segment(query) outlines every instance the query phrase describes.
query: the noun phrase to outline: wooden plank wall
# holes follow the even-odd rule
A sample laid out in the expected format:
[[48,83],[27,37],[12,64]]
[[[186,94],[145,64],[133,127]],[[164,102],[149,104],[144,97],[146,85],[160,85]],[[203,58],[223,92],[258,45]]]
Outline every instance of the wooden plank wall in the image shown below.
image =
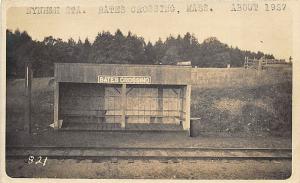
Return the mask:
[[60,109],[60,119],[63,119],[64,123],[73,122],[78,122],[82,123],[89,122],[103,122],[103,118],[100,118],[105,115],[105,111],[100,109],[104,109],[105,103],[104,97],[105,93],[104,86],[95,84],[67,83],[61,83],[59,88],[60,92],[59,111]]
[[[92,83],[60,83],[59,107],[60,113],[59,119],[62,119],[64,124],[67,123],[120,123],[121,121],[122,108],[121,99],[121,89],[120,85],[91,84]],[[126,107],[125,114],[127,123],[168,123],[179,124],[180,117],[182,117],[183,103],[182,105],[183,98],[181,91],[182,87],[175,86],[164,87],[160,86],[153,87],[138,85],[131,85],[126,88]]]

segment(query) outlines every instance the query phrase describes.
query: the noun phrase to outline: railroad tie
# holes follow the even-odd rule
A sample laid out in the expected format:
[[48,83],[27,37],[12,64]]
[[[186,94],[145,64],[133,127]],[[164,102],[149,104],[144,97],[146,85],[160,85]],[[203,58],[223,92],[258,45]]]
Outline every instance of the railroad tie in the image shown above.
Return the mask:
[[179,163],[179,159],[175,158],[177,159],[173,159],[172,162],[175,163]]
[[134,163],[134,160],[132,159],[128,159],[128,163]]
[[111,163],[118,163],[118,159],[116,158],[112,158],[111,161]]
[[168,163],[170,162],[166,159],[162,159],[161,158],[160,163]]

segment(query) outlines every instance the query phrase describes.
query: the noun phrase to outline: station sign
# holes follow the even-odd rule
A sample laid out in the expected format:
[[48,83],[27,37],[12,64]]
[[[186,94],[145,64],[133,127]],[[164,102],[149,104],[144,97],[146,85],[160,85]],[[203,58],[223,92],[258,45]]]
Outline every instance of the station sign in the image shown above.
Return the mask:
[[101,75],[97,76],[97,81],[98,83],[113,84],[151,84],[151,76],[112,76]]

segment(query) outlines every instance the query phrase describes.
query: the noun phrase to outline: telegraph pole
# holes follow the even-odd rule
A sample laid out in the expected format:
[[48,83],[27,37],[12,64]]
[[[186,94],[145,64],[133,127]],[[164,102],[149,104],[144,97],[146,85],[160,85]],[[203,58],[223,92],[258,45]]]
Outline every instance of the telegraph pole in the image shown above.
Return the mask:
[[25,63],[25,107],[24,105],[25,111],[25,118],[24,130],[30,134],[31,134],[31,94],[32,76],[32,66],[31,62],[27,61]]

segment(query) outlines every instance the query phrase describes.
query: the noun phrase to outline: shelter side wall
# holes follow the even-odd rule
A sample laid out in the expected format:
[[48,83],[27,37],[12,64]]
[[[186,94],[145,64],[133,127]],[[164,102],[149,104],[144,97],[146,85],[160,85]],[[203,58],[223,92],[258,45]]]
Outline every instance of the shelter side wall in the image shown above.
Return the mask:
[[83,123],[92,121],[101,122],[105,113],[104,87],[100,85],[92,84],[64,83],[60,83],[59,93],[60,93],[59,109],[60,113],[60,119],[63,119],[63,122],[74,122]]

